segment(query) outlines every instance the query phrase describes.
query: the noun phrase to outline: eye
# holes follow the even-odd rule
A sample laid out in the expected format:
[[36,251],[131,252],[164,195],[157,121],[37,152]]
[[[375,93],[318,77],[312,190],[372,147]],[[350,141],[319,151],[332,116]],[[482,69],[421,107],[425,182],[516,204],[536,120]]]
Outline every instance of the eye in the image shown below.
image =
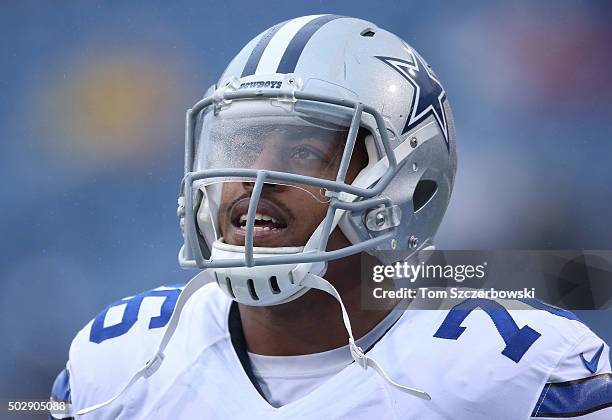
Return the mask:
[[289,158],[298,160],[312,159],[323,160],[325,159],[320,153],[316,151],[311,148],[304,146],[298,146],[291,151]]

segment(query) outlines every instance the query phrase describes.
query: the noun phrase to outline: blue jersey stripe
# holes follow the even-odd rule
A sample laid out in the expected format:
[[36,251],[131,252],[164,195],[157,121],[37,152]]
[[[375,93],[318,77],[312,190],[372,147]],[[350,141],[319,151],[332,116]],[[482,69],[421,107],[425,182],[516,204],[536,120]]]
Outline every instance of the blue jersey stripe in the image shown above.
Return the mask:
[[241,77],[243,77],[255,74],[256,69],[263,54],[266,48],[271,40],[278,31],[286,22],[282,22],[274,26],[266,31],[259,40],[254,48],[251,53],[246,63],[242,73]]
[[54,400],[59,401],[70,402],[71,397],[71,393],[69,379],[69,374],[67,369],[63,369],[58,375],[55,380],[52,387],[51,396]]
[[280,61],[276,72],[283,74],[292,73],[294,72],[298,61],[306,45],[311,38],[322,26],[331,21],[343,17],[336,15],[323,15],[311,21],[300,29],[295,35],[287,47]]
[[545,386],[531,417],[551,417],[555,418],[574,417],[580,416],[612,406],[612,373],[607,373],[573,381],[557,383],[550,383]]

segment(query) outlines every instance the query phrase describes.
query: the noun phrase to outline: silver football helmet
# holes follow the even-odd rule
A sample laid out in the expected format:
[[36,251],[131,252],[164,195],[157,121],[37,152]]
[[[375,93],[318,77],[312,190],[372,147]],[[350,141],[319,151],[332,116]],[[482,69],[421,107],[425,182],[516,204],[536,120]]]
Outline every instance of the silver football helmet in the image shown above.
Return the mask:
[[[395,262],[409,250],[417,251],[431,244],[448,204],[456,170],[455,134],[452,115],[444,89],[432,69],[414,49],[395,35],[361,19],[332,15],[298,17],[272,27],[250,41],[231,62],[217,83],[186,114],[185,172],[177,211],[185,240],[178,257],[182,268],[207,268],[218,284],[232,299],[247,305],[266,306],[284,303],[300,296],[309,289],[302,281],[308,273],[324,276],[327,261],[363,251],[376,255],[384,264]],[[306,243],[289,246],[257,246],[257,238],[276,226],[281,233],[284,222],[269,214],[260,214],[262,190],[271,185],[296,188],[312,199],[326,206],[325,216]],[[222,190],[233,183],[251,185],[234,222],[241,236],[241,243],[225,240],[219,221]],[[344,181],[356,142],[364,142],[369,162],[350,183]],[[300,152],[298,160],[286,146],[304,139],[317,139],[318,153]],[[337,226],[352,244],[342,249],[327,250],[329,236]]]
[[[358,366],[374,369],[386,382],[397,389],[423,399],[430,399],[428,392],[398,384],[388,377],[380,365],[356,345],[347,311],[337,290],[324,277],[327,261],[363,251],[369,252],[388,265],[431,244],[449,201],[456,170],[455,132],[450,108],[442,85],[422,57],[401,39],[365,20],[332,15],[304,16],[278,24],[256,37],[233,59],[217,83],[187,113],[184,176],[179,201],[178,215],[185,240],[178,257],[184,268],[205,268],[183,288],[156,352],[116,396],[76,412],[80,416],[111,404],[140,378],[148,378],[160,368],[186,302],[204,285],[215,281],[232,299],[247,305],[270,306],[296,299],[312,287],[329,293],[340,303],[351,354]],[[292,188],[293,198],[312,201],[324,216],[305,244],[284,244],[280,246],[256,246],[258,238],[287,235],[287,220],[282,220],[282,212],[262,198],[264,189]],[[223,193],[238,185],[244,191],[234,203],[230,232],[224,232],[220,224]],[[367,164],[347,183],[347,173],[356,146],[367,151]],[[327,251],[329,236],[337,226],[352,245]]]

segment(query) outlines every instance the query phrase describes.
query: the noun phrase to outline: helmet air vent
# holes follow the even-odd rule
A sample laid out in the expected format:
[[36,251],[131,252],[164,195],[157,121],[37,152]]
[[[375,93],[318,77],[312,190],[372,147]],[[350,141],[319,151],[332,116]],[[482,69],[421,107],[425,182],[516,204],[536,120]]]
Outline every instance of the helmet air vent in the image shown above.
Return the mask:
[[277,277],[275,276],[271,276],[269,279],[270,283],[270,286],[272,290],[273,294],[279,294],[281,291],[278,284]]
[[256,292],[254,285],[253,279],[248,279],[247,281],[247,285],[250,295],[253,300],[259,300],[259,298]]
[[225,278],[226,282],[226,286],[228,291],[230,294],[232,298],[236,298],[235,297],[231,282],[231,278],[226,276]]
[[415,213],[425,206],[435,194],[437,190],[437,183],[433,180],[421,179],[418,183],[415,189],[413,196],[413,208]]
[[366,28],[359,34],[363,37],[373,37],[375,34],[375,32],[370,28]]

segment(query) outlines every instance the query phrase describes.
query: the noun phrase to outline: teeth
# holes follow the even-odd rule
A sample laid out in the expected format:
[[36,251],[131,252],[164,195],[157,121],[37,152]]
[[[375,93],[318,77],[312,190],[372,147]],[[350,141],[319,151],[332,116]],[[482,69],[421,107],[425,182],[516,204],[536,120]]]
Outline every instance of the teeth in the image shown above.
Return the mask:
[[[272,228],[267,226],[265,227],[258,226],[254,226],[254,232],[261,231],[266,231],[275,230],[278,228]],[[246,230],[244,225],[239,228],[242,230]]]
[[[264,214],[256,213],[255,218],[255,220],[270,221],[274,223],[278,223],[278,220],[268,215]],[[245,223],[247,219],[247,215],[243,213],[240,217],[239,222],[241,223]]]

